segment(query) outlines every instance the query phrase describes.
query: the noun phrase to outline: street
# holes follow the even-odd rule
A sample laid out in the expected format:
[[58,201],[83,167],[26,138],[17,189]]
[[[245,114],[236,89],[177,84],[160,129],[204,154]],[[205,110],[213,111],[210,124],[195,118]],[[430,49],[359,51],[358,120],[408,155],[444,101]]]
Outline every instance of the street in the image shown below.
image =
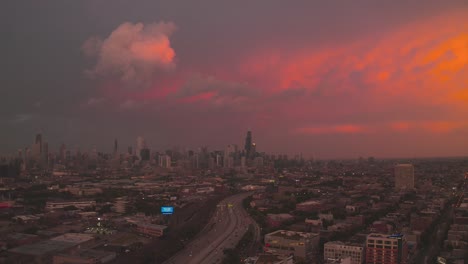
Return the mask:
[[223,250],[227,248],[234,248],[247,230],[249,225],[254,222],[243,208],[242,203],[243,199],[252,194],[250,193],[241,193],[229,197],[222,201],[217,205],[217,209],[212,218],[200,234],[183,249],[165,263],[169,264],[186,263],[190,264],[205,263],[220,263],[223,258]]

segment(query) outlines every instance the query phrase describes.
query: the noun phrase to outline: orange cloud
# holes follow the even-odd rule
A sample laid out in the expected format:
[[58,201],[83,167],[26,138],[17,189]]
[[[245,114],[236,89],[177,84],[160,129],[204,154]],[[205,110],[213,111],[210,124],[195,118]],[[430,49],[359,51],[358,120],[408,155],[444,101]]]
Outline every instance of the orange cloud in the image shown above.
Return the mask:
[[402,132],[408,131],[410,127],[411,126],[409,122],[405,122],[401,121],[403,122],[394,122],[390,124],[390,127],[393,131]]
[[212,99],[216,94],[216,92],[210,91],[209,92],[205,92],[201,93],[188,97],[183,98],[179,101],[186,103],[191,103],[199,101],[204,101]]
[[455,131],[458,129],[467,127],[468,123],[461,121],[415,121],[411,122],[407,121],[399,121],[397,122],[393,122],[389,124],[390,130],[398,132],[407,132],[411,129],[415,130],[428,132],[433,133],[450,133]]
[[304,127],[296,129],[295,132],[299,134],[327,134],[331,133],[346,134],[353,134],[370,132],[368,128],[363,126],[350,124],[342,124],[344,125],[324,126],[318,126]]
[[438,122],[423,122],[421,123],[421,127],[426,130],[435,133],[448,133],[452,132],[457,129],[463,127],[463,123],[459,122],[458,122],[436,121]]
[[299,51],[267,49],[250,57],[241,65],[240,70],[249,80],[254,80],[255,85],[266,86],[270,89],[279,90],[302,87],[312,90],[324,87],[323,93],[330,95],[359,92],[364,86],[372,88],[373,100],[384,101],[398,97],[413,97],[416,103],[433,101],[434,104],[446,103],[452,92],[468,88],[461,85],[468,81],[468,8],[428,20],[407,25],[384,35],[378,40],[369,38],[345,45],[325,48]]
[[171,48],[169,40],[167,36],[163,36],[157,41],[145,41],[133,43],[130,47],[131,52],[133,53],[135,58],[145,61],[158,61],[163,64],[171,64],[175,56],[175,51]]

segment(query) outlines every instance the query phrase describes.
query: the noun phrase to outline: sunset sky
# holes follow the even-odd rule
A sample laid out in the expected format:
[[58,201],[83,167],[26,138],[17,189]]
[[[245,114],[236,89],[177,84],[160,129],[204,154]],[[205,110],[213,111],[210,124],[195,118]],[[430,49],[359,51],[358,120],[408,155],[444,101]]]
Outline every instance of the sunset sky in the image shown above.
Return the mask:
[[83,151],[95,145],[101,150],[110,152],[115,137],[119,140],[122,151],[135,142],[137,136],[143,136],[152,149],[160,150],[174,146],[194,148],[205,145],[212,149],[223,149],[225,145],[233,143],[241,146],[247,130],[251,130],[258,150],[273,153],[302,154],[319,158],[463,156],[468,155],[468,0],[416,0],[357,0],[285,1],[275,0],[237,1],[204,0],[200,1],[108,0],[48,1],[8,1],[0,10],[1,43],[0,114],[2,121],[0,133],[0,154],[10,153],[32,144],[35,134],[41,131],[54,150],[63,142],[72,149],[79,145]]

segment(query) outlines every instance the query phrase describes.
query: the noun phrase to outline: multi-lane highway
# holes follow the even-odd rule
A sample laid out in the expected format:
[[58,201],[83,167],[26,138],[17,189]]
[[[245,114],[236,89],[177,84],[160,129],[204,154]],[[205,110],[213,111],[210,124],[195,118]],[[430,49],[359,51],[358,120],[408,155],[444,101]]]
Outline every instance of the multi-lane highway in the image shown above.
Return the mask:
[[209,263],[220,263],[223,258],[223,250],[227,248],[234,248],[247,230],[250,224],[256,224],[250,217],[244,209],[242,205],[242,200],[252,193],[241,193],[229,197],[220,202],[212,218],[207,225],[195,239],[185,246],[186,247],[166,262],[166,264],[176,264],[181,263],[186,264]]

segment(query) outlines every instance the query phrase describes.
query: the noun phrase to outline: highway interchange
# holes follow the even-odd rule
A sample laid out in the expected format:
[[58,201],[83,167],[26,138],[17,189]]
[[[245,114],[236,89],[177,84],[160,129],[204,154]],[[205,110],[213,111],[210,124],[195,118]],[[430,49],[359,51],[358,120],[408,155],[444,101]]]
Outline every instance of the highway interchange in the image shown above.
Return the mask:
[[191,242],[186,245],[184,249],[165,262],[165,264],[175,264],[182,263],[187,264],[210,263],[221,263],[224,256],[223,250],[229,248],[234,248],[242,237],[246,232],[250,224],[254,224],[255,228],[255,238],[259,240],[259,229],[256,223],[250,217],[244,209],[242,203],[243,199],[252,194],[250,193],[241,193],[228,197],[219,203],[213,216],[209,222]]

